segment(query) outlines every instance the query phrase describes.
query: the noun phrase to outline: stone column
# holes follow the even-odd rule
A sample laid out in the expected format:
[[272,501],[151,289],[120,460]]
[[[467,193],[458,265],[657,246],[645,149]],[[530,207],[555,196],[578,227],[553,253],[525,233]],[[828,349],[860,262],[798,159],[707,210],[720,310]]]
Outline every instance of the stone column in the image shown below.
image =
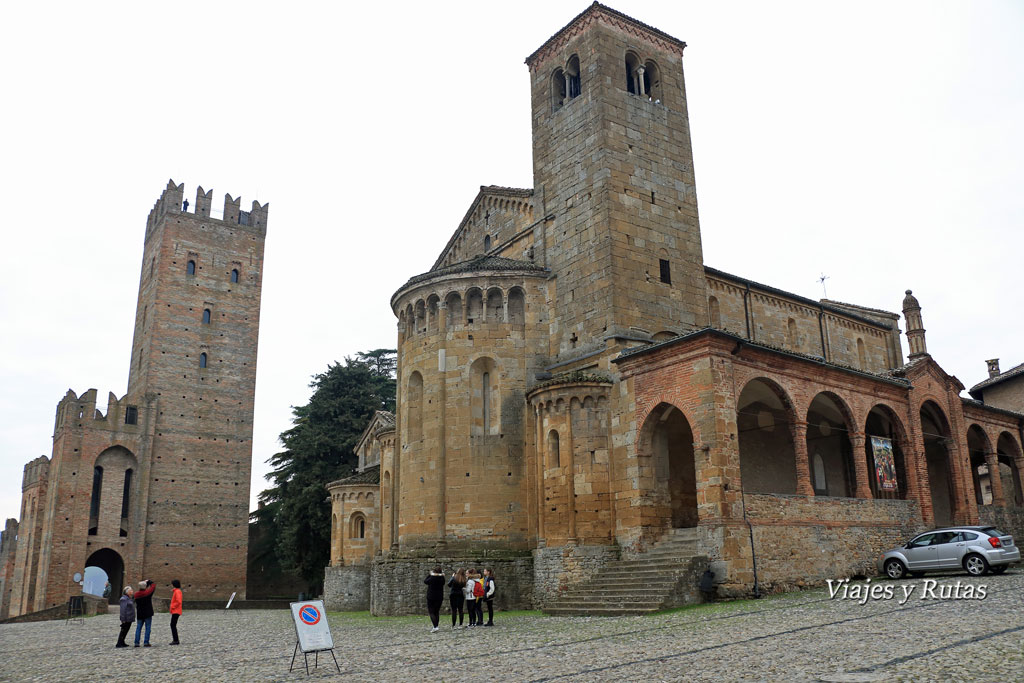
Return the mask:
[[999,507],[1005,507],[1005,500],[999,468],[998,455],[996,452],[985,453],[985,460],[989,470],[992,494],[992,505]]
[[568,540],[571,544],[576,542],[575,493],[575,473],[574,448],[572,422],[572,403],[573,397],[570,396],[566,404],[566,438],[568,453],[567,507],[568,515]]
[[[446,409],[447,405],[446,396],[446,335],[442,335],[440,331],[444,329],[440,326],[438,336],[440,340],[438,354],[438,377],[439,385],[438,418],[437,426],[438,432],[438,476],[439,488],[438,535],[441,543],[445,542],[446,534],[447,485],[446,452]],[[439,324],[443,326],[446,322],[446,304],[442,302],[438,307]]]
[[537,426],[536,433],[537,444],[536,449],[537,460],[536,464],[537,474],[537,523],[538,547],[543,547],[545,543],[545,493],[544,464],[546,443],[544,439],[544,403],[535,406],[535,413]]
[[796,466],[796,491],[797,495],[814,496],[814,491],[812,484],[806,437],[808,425],[806,421],[794,421],[792,428]]
[[645,72],[645,67],[641,66],[636,69],[636,78],[637,84],[636,88],[638,94],[643,95],[647,95],[644,88],[644,81],[643,77]]
[[856,479],[855,486],[855,497],[871,500],[872,496],[869,481],[870,474],[867,465],[865,448],[866,438],[864,432],[851,432],[850,439],[853,455],[853,461]]

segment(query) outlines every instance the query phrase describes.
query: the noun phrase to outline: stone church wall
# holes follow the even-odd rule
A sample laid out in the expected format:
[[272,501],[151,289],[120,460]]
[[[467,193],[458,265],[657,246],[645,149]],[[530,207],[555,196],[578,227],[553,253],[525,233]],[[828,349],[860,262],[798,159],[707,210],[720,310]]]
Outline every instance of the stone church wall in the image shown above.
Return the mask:
[[[476,568],[481,571],[486,568],[491,568],[495,571],[496,594],[494,606],[496,610],[524,610],[534,608],[534,558],[528,554],[501,553],[490,555],[482,553],[478,555],[441,556],[434,558],[384,558],[375,560],[372,566],[370,612],[376,616],[411,614],[426,614],[426,600],[424,580],[434,567],[440,565],[447,578],[458,568]],[[442,614],[450,614],[446,590]]]
[[615,545],[541,547],[533,551],[534,564],[533,593],[536,607],[542,607],[554,601],[567,591],[591,578],[609,562],[619,558],[619,547]]

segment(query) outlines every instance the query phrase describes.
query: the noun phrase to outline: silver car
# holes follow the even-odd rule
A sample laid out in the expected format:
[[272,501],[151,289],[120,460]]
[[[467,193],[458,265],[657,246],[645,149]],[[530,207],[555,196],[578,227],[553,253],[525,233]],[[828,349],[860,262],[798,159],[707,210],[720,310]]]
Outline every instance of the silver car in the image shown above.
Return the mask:
[[916,536],[903,546],[885,552],[878,560],[878,570],[892,579],[900,579],[907,575],[918,576],[926,571],[963,569],[973,576],[980,576],[990,571],[996,574],[1004,573],[1010,565],[1020,560],[1020,552],[1011,535],[1006,534],[991,526],[963,526],[937,529]]

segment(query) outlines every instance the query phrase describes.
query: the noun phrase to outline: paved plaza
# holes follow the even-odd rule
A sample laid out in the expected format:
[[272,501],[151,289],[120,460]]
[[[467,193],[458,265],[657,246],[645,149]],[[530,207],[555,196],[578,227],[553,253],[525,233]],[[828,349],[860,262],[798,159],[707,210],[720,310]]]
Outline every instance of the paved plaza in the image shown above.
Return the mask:
[[[329,618],[344,679],[358,681],[455,680],[578,681],[605,680],[655,681],[790,680],[859,681],[882,680],[1024,680],[1024,570],[1016,569],[1000,577],[943,576],[931,591],[925,579],[870,582],[879,592],[890,586],[893,597],[858,602],[852,583],[846,599],[830,599],[827,590],[808,591],[758,600],[708,605],[643,617],[599,618],[545,617],[535,613],[497,614],[497,627],[430,633],[426,617],[373,618],[365,614],[331,614]],[[190,611],[186,612],[180,623],[183,645],[171,648],[167,614],[156,615],[151,648],[116,650],[117,618],[113,614],[87,618],[83,624],[56,622],[0,625],[0,680],[63,681],[104,680],[305,681],[304,669],[287,673],[296,636],[288,611]],[[308,678],[338,677],[329,656],[320,656],[320,668]],[[943,599],[945,595],[965,594],[969,584],[976,599]],[[901,607],[905,587],[914,587],[910,597]],[[977,599],[979,586],[985,586],[985,599]]]

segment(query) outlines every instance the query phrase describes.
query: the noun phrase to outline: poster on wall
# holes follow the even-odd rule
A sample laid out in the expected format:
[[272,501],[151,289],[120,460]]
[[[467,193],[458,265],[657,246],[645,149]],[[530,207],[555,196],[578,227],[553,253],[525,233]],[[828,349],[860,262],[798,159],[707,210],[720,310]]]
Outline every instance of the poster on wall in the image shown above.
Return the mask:
[[878,437],[871,437],[871,443],[875,466],[877,482],[879,490],[890,491],[896,491],[897,484],[892,443],[890,439]]

